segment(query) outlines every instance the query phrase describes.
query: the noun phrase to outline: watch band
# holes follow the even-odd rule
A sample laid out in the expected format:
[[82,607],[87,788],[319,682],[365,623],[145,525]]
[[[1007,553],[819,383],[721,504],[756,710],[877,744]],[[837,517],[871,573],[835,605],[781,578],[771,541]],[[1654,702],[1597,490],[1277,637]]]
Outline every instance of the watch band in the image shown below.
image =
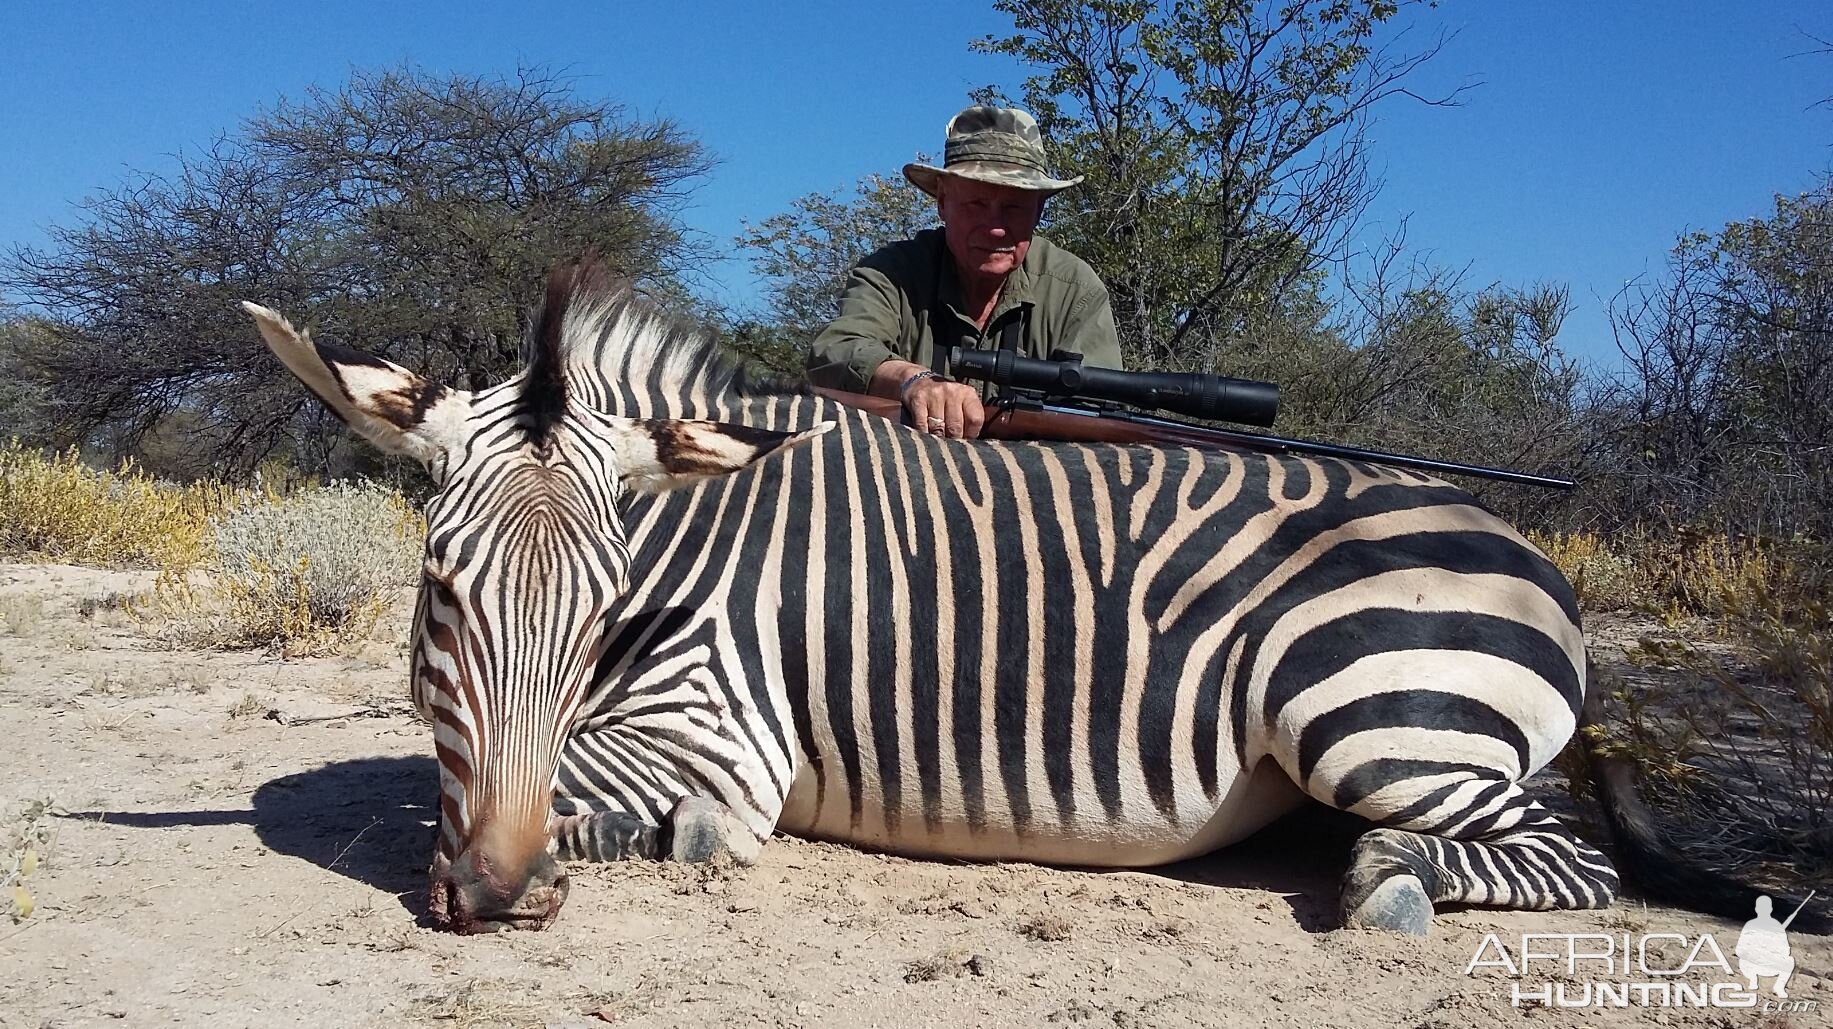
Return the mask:
[[909,391],[918,381],[929,378],[941,379],[945,378],[933,370],[926,369],[911,376],[901,384],[899,398],[900,402],[907,400]]

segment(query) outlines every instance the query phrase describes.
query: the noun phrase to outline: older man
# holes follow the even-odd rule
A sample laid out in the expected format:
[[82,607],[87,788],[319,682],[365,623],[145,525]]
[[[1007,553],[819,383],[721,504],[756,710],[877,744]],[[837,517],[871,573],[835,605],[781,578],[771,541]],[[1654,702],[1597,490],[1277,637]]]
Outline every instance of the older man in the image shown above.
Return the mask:
[[815,385],[901,400],[915,425],[954,438],[974,438],[982,425],[982,395],[975,387],[948,379],[942,366],[951,346],[1011,348],[1026,356],[1043,357],[1058,349],[1080,352],[1088,364],[1119,369],[1121,357],[1107,290],[1087,263],[1034,233],[1046,198],[1081,181],[1050,177],[1038,124],[1027,112],[1011,109],[970,106],[948,122],[943,168],[906,164],[905,177],[936,199],[942,226],[889,245],[863,259],[850,273],[837,316],[813,342],[806,366]]

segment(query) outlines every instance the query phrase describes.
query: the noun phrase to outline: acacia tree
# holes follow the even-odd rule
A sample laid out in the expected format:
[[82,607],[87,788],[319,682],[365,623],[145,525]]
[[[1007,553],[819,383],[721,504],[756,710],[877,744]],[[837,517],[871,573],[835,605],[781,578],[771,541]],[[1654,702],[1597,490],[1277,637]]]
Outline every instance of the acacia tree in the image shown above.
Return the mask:
[[[975,42],[979,51],[1010,56],[1039,69],[1020,89],[1019,100],[1038,116],[1060,172],[1085,175],[1087,181],[1051,202],[1048,231],[1092,264],[1110,286],[1123,345],[1144,365],[1209,369],[1220,365],[1229,341],[1307,289],[1319,268],[1339,255],[1378,187],[1368,173],[1365,128],[1370,109],[1392,95],[1407,93],[1401,82],[1439,51],[1441,41],[1410,50],[1376,43],[1377,34],[1407,0],[996,0],[995,7],[1013,18],[1014,33]],[[1004,93],[989,87],[977,96],[1003,102]],[[1461,89],[1427,103],[1453,104]]]
[[508,79],[433,76],[399,69],[357,74],[339,90],[316,89],[248,119],[237,135],[182,161],[170,176],[148,176],[85,201],[80,222],[52,230],[49,248],[15,248],[0,267],[0,284],[45,316],[50,329],[31,334],[31,351],[12,355],[43,386],[45,412],[73,439],[134,441],[177,414],[229,464],[248,469],[276,447],[292,450],[307,468],[322,467],[344,435],[269,356],[236,302],[250,298],[309,319],[319,337],[362,348],[473,389],[494,381],[519,364],[523,311],[533,302],[546,269],[560,257],[589,247],[615,271],[652,291],[684,296],[683,273],[704,255],[682,228],[678,210],[710,161],[699,144],[671,122],[634,119],[612,104],[582,97],[565,80],[527,69]]
[[4,306],[0,306],[0,444],[4,444],[10,436],[32,445],[47,442],[43,435],[46,424],[46,390],[25,360],[25,356],[43,347],[50,337],[51,327],[39,319],[27,318]]

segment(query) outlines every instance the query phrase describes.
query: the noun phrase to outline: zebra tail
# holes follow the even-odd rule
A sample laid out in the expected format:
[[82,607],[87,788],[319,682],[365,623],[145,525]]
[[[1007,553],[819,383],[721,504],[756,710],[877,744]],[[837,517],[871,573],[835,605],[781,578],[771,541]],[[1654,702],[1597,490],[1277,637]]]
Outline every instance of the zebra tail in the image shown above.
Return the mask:
[[[1693,911],[1745,922],[1754,917],[1757,897],[1771,895],[1778,921],[1801,905],[1801,898],[1781,896],[1682,859],[1655,814],[1641,799],[1635,762],[1631,758],[1601,754],[1601,746],[1587,734],[1586,757],[1593,784],[1615,844],[1619,872],[1624,879],[1634,879],[1650,897]],[[1821,935],[1833,935],[1833,917],[1803,908],[1789,929]],[[1604,724],[1602,691],[1588,690],[1579,730],[1582,734],[1588,726]],[[1587,682],[1597,682],[1588,668]]]

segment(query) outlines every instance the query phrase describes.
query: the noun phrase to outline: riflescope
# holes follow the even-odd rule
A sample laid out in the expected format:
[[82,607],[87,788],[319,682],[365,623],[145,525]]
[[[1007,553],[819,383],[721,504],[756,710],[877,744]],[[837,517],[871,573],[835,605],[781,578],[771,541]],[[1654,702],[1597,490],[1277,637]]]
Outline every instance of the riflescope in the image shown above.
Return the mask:
[[1102,400],[1148,409],[1160,409],[1195,418],[1222,420],[1263,427],[1274,425],[1278,407],[1278,387],[1274,383],[1201,373],[1133,372],[1083,365],[1080,355],[1055,350],[1049,359],[1030,358],[1006,349],[979,349],[954,346],[949,351],[949,371],[954,377],[987,381],[1000,388],[1040,393],[1050,397]]

